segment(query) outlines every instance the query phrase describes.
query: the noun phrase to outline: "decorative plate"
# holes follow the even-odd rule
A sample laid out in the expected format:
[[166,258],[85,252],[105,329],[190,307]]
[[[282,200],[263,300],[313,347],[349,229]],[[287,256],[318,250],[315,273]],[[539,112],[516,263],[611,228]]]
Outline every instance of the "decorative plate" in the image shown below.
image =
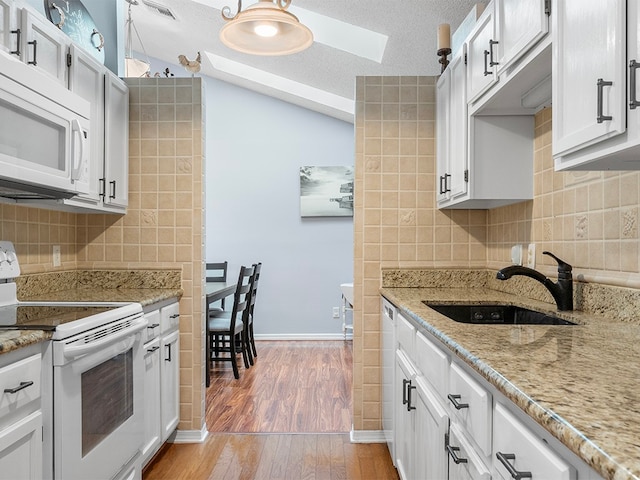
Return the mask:
[[75,44],[79,46],[93,56],[100,62],[104,64],[105,59],[104,44],[104,38],[98,29],[94,21],[83,4],[81,0],[44,0],[44,8],[48,19],[71,38]]

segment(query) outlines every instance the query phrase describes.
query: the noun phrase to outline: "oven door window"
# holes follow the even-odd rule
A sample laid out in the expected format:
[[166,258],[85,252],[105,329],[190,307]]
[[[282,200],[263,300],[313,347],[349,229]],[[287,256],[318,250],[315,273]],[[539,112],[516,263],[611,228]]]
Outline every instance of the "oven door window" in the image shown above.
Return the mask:
[[115,356],[81,374],[82,416],[82,453],[83,457],[134,414],[133,353],[130,349],[123,353]]

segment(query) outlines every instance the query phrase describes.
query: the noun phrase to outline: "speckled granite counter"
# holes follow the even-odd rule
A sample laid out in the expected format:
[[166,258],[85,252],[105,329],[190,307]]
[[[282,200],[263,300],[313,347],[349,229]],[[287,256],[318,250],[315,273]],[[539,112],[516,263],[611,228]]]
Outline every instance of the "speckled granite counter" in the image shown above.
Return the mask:
[[[121,270],[97,271],[65,271],[22,276],[16,280],[19,301],[86,302],[138,302],[144,306],[174,298],[181,298],[184,291],[180,288],[181,274],[180,270]],[[51,339],[51,332],[38,331],[8,331],[0,332],[0,355],[32,344]]]
[[0,354],[4,354],[27,346],[36,343],[51,339],[52,333],[39,330],[27,331],[18,331],[12,330],[10,331],[6,331],[0,332]]
[[401,288],[383,287],[380,292],[441,342],[605,478],[616,479],[640,479],[640,348],[640,325],[578,312],[561,315],[580,324],[576,326],[494,326],[465,324],[454,322],[424,305],[423,300],[441,302],[506,303],[555,312],[555,305],[487,288]]

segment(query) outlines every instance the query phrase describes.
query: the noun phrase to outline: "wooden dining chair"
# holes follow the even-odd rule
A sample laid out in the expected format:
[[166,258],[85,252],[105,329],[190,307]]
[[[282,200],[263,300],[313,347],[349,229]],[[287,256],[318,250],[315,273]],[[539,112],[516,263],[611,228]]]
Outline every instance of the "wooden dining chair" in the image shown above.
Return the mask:
[[[223,262],[216,262],[206,263],[206,282],[227,282],[228,261]],[[208,308],[221,311],[225,311],[225,299],[221,299],[219,307],[210,307]]]
[[[249,307],[252,285],[251,281],[254,273],[254,267],[247,267],[241,266],[237,286],[234,295],[234,302],[230,315],[219,316],[211,315],[207,318],[207,334],[211,353],[211,358],[207,361],[227,361],[231,362],[235,379],[239,378],[237,362],[237,354],[241,353],[243,357],[245,368],[249,368],[247,341],[246,330],[245,326],[249,320]],[[228,356],[221,356],[220,353],[228,353]]]
[[249,312],[247,328],[247,339],[249,352],[249,361],[253,366],[253,358],[257,356],[257,352],[254,337],[254,311],[257,294],[258,283],[262,264],[261,262],[253,265],[254,269],[254,272],[252,281],[251,296],[249,307]]

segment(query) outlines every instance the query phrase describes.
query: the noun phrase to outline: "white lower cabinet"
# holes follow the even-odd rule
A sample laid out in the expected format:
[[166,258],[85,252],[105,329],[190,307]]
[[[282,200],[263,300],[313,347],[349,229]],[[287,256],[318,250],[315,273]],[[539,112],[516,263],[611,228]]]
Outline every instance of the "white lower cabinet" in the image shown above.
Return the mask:
[[451,425],[446,448],[449,456],[449,474],[447,478],[458,480],[491,480],[491,475],[490,471],[463,434],[455,425]]
[[15,350],[0,356],[0,479],[39,480],[43,478],[50,478],[50,472],[43,472],[44,432],[43,402],[42,345],[33,345],[23,349]]
[[142,464],[146,463],[153,455],[161,445],[161,435],[162,431],[160,401],[160,338],[155,338],[144,345],[145,381],[145,439],[142,451]]
[[414,461],[415,433],[415,416],[413,411],[415,408],[412,404],[411,397],[416,373],[410,361],[401,350],[396,350],[396,368],[395,423],[395,465],[402,480],[409,480],[415,478],[413,465]]
[[447,462],[446,441],[449,428],[449,414],[430,389],[424,378],[418,377],[415,381],[416,392],[415,405],[415,460],[414,464],[415,478],[434,479],[446,479],[448,467]]
[[506,480],[513,478],[526,478],[552,480],[576,480],[576,472],[573,467],[559,457],[546,445],[500,403],[496,403],[494,415],[493,462],[498,478]]
[[42,427],[43,423],[42,412],[38,410],[6,428],[0,430],[0,473],[1,478],[20,480],[41,480],[43,462],[42,457]]
[[468,437],[475,443],[480,451],[487,457],[491,455],[492,403],[492,395],[478,383],[459,366],[451,363],[450,372],[450,379],[448,399],[453,421],[457,423],[468,433]]
[[149,461],[176,428],[179,421],[179,302],[172,302],[165,306],[145,312],[145,316],[148,322],[144,346],[145,378],[145,437],[141,455],[143,467]]
[[382,318],[391,311],[397,313],[394,388],[392,399],[394,412],[390,448],[395,465],[402,480],[502,480],[530,478],[540,480],[594,480],[602,478],[582,460],[540,426],[493,386],[447,349],[434,335],[386,300],[382,299]]

